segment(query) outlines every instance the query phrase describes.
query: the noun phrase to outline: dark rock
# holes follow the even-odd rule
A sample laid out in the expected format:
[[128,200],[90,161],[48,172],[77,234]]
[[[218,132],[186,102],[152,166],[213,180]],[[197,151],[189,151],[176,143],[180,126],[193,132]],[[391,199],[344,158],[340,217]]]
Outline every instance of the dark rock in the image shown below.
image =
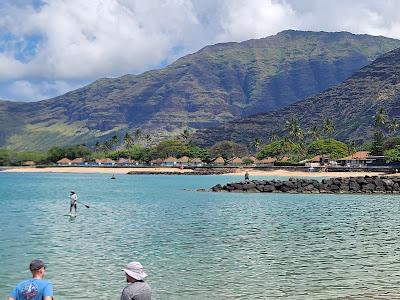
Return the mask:
[[256,193],[261,192],[267,192],[302,193],[400,193],[400,183],[394,181],[398,178],[367,176],[366,177],[344,178],[337,178],[319,181],[318,180],[300,179],[294,180],[292,177],[290,180],[282,181],[278,180],[266,181],[257,180],[244,182],[228,183],[226,185],[222,186],[218,184],[212,187],[210,191],[219,192],[225,191],[234,192],[252,192]]
[[349,185],[349,189],[354,192],[359,191],[360,189],[360,185],[355,181],[350,181]]
[[382,181],[384,184],[385,185],[388,187],[393,187],[394,183],[394,181],[390,179],[382,179]]
[[339,191],[339,186],[333,184],[329,186],[329,190],[334,192]]
[[256,184],[252,182],[250,182],[245,184],[241,187],[245,190],[254,189],[256,188]]
[[369,191],[373,191],[375,189],[375,185],[371,183],[369,183],[362,186],[362,191],[366,191],[365,192]]
[[263,191],[266,192],[272,192],[276,190],[275,186],[273,185],[267,185],[263,187]]
[[361,185],[363,184],[367,184],[368,183],[366,179],[362,177],[358,177],[357,179],[357,183]]

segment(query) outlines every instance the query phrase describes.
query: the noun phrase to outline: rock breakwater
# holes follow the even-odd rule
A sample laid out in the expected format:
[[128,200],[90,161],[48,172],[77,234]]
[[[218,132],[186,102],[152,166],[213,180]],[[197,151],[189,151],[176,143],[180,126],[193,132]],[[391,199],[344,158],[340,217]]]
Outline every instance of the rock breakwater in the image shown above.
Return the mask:
[[319,181],[314,179],[292,178],[288,180],[257,180],[229,183],[223,186],[219,184],[212,187],[210,191],[217,192],[253,192],[257,193],[261,192],[274,193],[332,193],[345,194],[352,193],[363,193],[365,194],[380,193],[400,194],[400,177],[392,176],[365,176],[363,177],[344,177],[325,179]]

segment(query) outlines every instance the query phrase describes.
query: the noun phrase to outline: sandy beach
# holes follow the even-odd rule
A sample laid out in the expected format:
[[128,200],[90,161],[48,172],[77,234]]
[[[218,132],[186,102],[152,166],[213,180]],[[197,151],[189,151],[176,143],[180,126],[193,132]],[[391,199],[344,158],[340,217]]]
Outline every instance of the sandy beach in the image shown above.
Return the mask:
[[25,167],[7,167],[2,170],[2,172],[8,172],[31,173],[35,172],[40,173],[90,173],[121,174],[127,174],[128,172],[147,173],[177,173],[190,173],[194,170],[176,168],[170,167],[162,167],[134,168],[123,167],[121,168],[103,167],[49,167],[45,168]]
[[[171,167],[156,167],[134,168],[120,168],[88,167],[49,167],[45,168],[25,167],[7,167],[0,170],[3,172],[10,172],[31,173],[35,172],[40,173],[86,173],[127,174],[128,172],[135,173],[147,173],[151,174],[158,173],[162,174],[165,173],[178,173],[176,174],[192,173],[193,169],[183,169]],[[239,169],[232,169],[232,172],[223,175],[244,176],[246,170],[250,176],[291,177],[353,177],[369,175],[370,176],[376,176],[385,175],[385,173],[371,172],[313,172],[293,171],[280,169],[274,170],[269,170],[247,169],[237,168]]]

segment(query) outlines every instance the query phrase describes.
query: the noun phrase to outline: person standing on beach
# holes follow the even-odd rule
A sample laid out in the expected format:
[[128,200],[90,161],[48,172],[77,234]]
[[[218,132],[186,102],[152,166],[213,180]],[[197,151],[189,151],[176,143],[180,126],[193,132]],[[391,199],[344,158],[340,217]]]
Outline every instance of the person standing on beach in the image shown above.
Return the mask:
[[139,262],[130,262],[125,268],[121,270],[124,271],[126,276],[126,280],[128,284],[122,291],[121,300],[151,300],[151,288],[144,280],[148,275],[144,272],[143,267]]
[[249,181],[249,174],[247,170],[245,173],[245,180],[246,182]]
[[69,199],[70,197],[70,214],[72,214],[72,209],[74,209],[74,213],[76,216],[77,210],[77,198],[78,200],[77,194],[73,191],[71,191],[70,194]]
[[17,284],[16,286],[10,293],[8,300],[53,300],[53,288],[52,284],[48,280],[44,280],[45,272],[46,268],[42,260],[38,259],[34,259],[30,264],[29,268],[32,274],[32,279],[25,280]]

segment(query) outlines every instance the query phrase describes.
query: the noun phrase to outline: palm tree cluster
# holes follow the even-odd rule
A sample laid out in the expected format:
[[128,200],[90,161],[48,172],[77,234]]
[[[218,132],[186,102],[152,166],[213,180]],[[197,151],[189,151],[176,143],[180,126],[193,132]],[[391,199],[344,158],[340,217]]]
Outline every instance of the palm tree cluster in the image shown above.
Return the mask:
[[[131,148],[134,144],[140,144],[142,141],[142,132],[140,128],[138,128],[134,130],[133,135],[131,133],[127,132],[125,134],[122,138],[122,140],[116,135],[114,135],[109,139],[105,141],[102,143],[98,141],[96,142],[95,147],[95,151],[109,151],[114,150],[118,148],[123,148],[127,149]],[[146,141],[146,145],[147,147],[150,143],[152,139],[150,134],[146,134],[144,138],[145,143]]]

